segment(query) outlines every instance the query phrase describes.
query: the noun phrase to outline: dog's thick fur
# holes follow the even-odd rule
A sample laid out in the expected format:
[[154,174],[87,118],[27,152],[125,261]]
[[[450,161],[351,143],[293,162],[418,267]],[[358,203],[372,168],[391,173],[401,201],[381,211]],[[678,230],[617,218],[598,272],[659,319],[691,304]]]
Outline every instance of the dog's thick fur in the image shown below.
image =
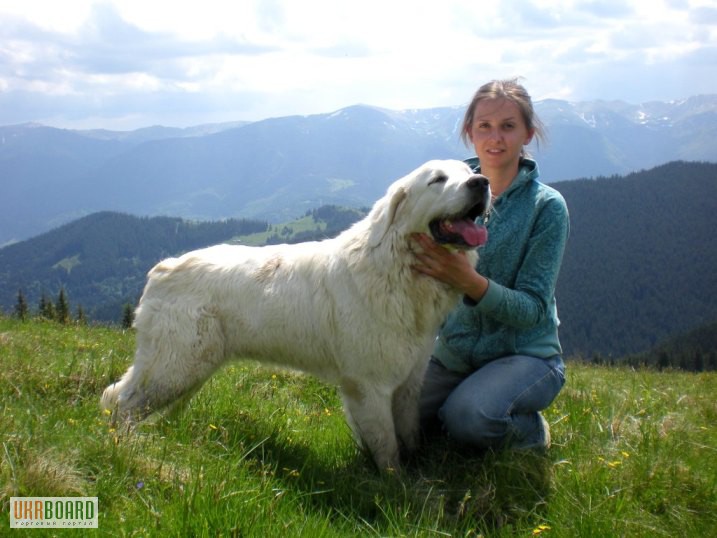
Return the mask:
[[[490,197],[487,179],[476,175],[461,161],[431,161],[393,184],[365,218],[334,239],[300,244],[259,247],[219,245],[162,261],[151,270],[135,318],[137,348],[135,360],[122,379],[105,390],[100,404],[113,412],[113,420],[134,422],[196,391],[219,367],[232,357],[248,357],[306,371],[339,386],[348,420],[356,436],[370,451],[379,469],[399,468],[399,445],[410,451],[416,446],[418,433],[417,401],[424,371],[440,324],[459,298],[457,293],[438,281],[412,270],[411,233],[435,233],[441,219],[467,217],[471,220],[487,209]],[[442,237],[443,242],[461,241],[459,237]],[[475,251],[468,249],[469,255],[475,260]]]

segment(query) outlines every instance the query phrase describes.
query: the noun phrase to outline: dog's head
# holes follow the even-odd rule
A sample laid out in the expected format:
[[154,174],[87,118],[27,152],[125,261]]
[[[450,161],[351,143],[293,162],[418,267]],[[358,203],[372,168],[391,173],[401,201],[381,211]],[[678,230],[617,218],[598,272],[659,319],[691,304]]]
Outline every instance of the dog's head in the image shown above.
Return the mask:
[[386,195],[376,203],[369,217],[372,221],[372,231],[369,243],[376,247],[390,230],[394,230],[401,235],[416,233],[428,233],[439,243],[463,249],[475,248],[485,243],[487,236],[486,229],[473,222],[489,209],[491,196],[488,178],[475,173],[464,163],[454,159],[428,162],[391,185]]

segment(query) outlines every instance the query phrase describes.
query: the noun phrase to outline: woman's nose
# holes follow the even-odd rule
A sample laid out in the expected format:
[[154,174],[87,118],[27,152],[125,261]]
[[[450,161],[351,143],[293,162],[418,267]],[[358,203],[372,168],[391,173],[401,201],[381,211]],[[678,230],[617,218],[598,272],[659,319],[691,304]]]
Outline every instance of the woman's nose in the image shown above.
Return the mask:
[[502,138],[502,134],[499,129],[491,129],[489,133],[489,138],[492,140],[499,140]]

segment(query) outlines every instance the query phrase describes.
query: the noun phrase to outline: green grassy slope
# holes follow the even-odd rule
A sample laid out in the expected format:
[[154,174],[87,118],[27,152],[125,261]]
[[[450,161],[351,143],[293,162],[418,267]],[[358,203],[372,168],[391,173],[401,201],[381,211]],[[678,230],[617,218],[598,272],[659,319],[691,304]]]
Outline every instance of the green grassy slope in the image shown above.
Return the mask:
[[[567,387],[546,414],[553,430],[553,446],[547,455],[463,452],[440,440],[425,446],[400,476],[380,476],[352,442],[335,390],[307,376],[262,368],[251,362],[235,362],[211,379],[181,413],[143,425],[133,434],[111,428],[97,406],[103,387],[120,376],[132,359],[133,332],[32,321],[24,323],[0,316],[0,508],[0,535],[9,532],[9,496],[99,496],[99,534],[105,536],[544,536],[548,537],[659,536],[715,536],[717,497],[717,373],[646,372],[569,363]],[[72,531],[75,537],[94,531]],[[36,537],[53,534],[35,530]]]

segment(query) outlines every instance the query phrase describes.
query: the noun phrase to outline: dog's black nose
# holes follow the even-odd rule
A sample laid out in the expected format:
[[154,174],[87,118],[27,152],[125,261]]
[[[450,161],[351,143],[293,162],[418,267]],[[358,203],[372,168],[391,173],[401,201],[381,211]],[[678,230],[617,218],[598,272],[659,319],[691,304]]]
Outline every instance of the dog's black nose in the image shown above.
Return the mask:
[[489,185],[489,181],[487,177],[480,174],[477,174],[472,176],[467,180],[466,184],[468,188],[473,189],[485,188]]

